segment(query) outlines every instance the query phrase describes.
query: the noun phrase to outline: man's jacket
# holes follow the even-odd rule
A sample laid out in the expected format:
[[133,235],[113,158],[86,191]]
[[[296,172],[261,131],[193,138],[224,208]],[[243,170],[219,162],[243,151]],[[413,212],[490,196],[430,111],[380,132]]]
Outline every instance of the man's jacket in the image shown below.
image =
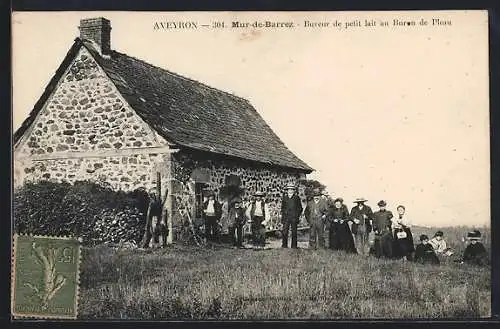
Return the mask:
[[301,201],[298,195],[294,194],[291,198],[286,194],[282,197],[281,210],[281,219],[282,223],[291,222],[298,222],[303,209]]

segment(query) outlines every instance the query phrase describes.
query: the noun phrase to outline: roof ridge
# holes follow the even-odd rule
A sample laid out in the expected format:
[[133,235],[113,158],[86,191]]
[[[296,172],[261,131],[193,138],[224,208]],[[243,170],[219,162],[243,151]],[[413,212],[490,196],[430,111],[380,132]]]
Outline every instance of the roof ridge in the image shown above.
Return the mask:
[[[162,136],[180,146],[253,161],[310,172],[314,170],[294,153],[285,142],[281,139],[255,107],[246,99],[213,87],[118,51],[112,50],[109,57],[103,57],[95,51],[92,45],[84,41],[84,47],[90,50],[96,60],[108,74],[114,72],[113,76],[109,76],[125,99],[140,117]],[[243,127],[248,124],[247,120],[255,121],[255,132],[250,132]],[[127,86],[115,82],[119,78],[124,79]],[[149,98],[156,103],[146,103],[143,97]],[[163,111],[164,107],[173,111]],[[235,117],[231,113],[241,113]],[[179,111],[178,106],[186,108]],[[177,82],[169,85],[169,81]],[[165,93],[161,92],[166,87]]]
[[132,56],[131,55],[114,50],[112,50],[112,52],[131,58],[146,65],[163,71],[166,73],[171,75],[200,85],[204,87],[227,95],[244,101],[248,103],[251,103],[247,99],[232,93],[211,86],[205,83],[179,74],[158,66],[145,61],[145,60]]

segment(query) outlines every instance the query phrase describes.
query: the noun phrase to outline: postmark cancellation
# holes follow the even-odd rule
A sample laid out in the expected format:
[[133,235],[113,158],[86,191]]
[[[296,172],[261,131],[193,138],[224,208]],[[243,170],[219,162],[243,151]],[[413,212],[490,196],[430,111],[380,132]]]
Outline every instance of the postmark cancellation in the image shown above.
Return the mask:
[[78,238],[28,235],[22,235],[14,234],[12,264],[11,312],[14,318],[45,318],[76,319],[79,289],[79,274],[81,251]]

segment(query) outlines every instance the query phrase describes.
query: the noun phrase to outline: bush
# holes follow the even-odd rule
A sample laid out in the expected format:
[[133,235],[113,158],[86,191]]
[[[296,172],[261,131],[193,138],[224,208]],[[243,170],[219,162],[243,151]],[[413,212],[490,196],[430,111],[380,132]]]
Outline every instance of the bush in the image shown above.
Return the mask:
[[325,190],[326,186],[320,182],[316,180],[306,179],[300,181],[300,185],[304,186],[304,193],[306,197],[307,201],[311,199],[313,195],[315,190],[317,190],[321,192]]
[[78,181],[72,185],[66,182],[59,183],[44,181],[34,183],[28,182],[14,192],[14,228],[16,232],[41,235],[74,236],[82,238],[85,244],[93,243],[128,241],[139,242],[145,225],[145,215],[149,200],[146,192],[141,189],[130,192],[118,191],[113,191],[110,187],[87,181]]
[[94,241],[100,243],[109,242],[132,241],[138,243],[142,238],[143,231],[145,226],[145,220],[143,214],[136,208],[128,207],[120,211],[117,211],[113,209],[106,209],[96,216],[95,226],[94,230],[96,234],[95,235]]

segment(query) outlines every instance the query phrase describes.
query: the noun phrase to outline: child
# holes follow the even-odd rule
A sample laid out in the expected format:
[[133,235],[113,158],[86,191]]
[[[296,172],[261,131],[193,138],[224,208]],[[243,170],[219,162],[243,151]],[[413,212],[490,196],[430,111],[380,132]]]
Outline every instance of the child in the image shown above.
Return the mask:
[[237,248],[243,248],[243,227],[246,221],[244,210],[242,207],[241,201],[239,198],[235,198],[232,202],[229,208],[228,216],[229,220],[229,232],[233,241],[233,246]]
[[443,237],[443,235],[444,235],[442,231],[437,231],[432,239],[429,240],[429,242],[435,250],[436,254],[446,256],[451,256],[453,253],[451,249],[447,247],[447,245]]
[[427,235],[421,235],[420,238],[421,243],[417,245],[415,253],[415,257],[414,260],[422,264],[428,264],[439,265],[440,263],[439,259],[436,254],[431,244],[429,244],[429,239]]
[[488,254],[483,244],[479,241],[481,238],[481,233],[477,230],[472,231],[467,234],[467,239],[469,243],[464,252],[462,260],[462,264],[464,262],[473,265],[485,265],[489,264],[489,259]]

